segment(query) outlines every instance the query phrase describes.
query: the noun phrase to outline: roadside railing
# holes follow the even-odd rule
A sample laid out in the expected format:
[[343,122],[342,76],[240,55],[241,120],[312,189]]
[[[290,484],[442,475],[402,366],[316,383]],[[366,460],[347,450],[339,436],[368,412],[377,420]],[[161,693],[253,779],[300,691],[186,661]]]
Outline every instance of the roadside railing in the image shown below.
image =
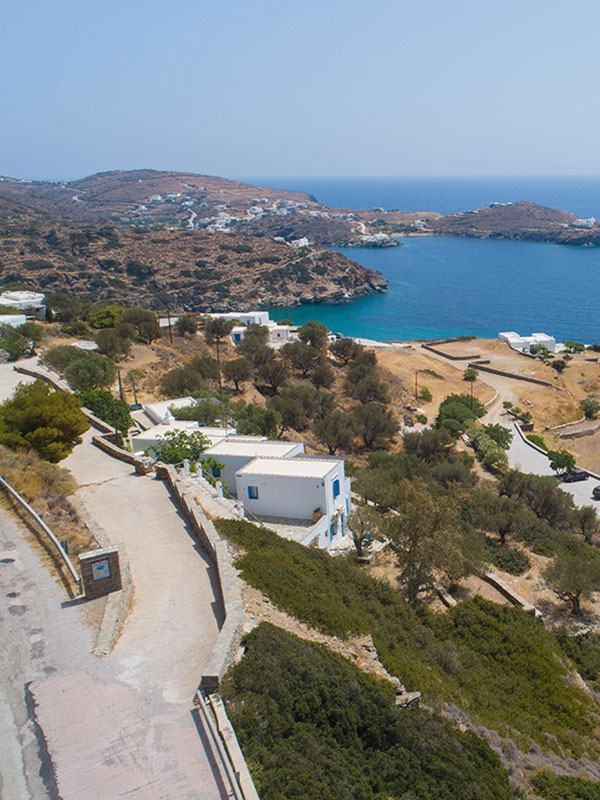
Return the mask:
[[199,711],[199,715],[217,757],[217,765],[227,792],[227,797],[236,800],[260,800],[254,785],[233,729],[220,700],[212,696],[207,696],[199,689],[196,696],[196,704]]
[[80,576],[60,542],[52,531],[39,515],[27,502],[4,478],[0,476],[0,485],[26,510],[52,542],[56,549],[58,554],[63,561],[76,584],[81,592],[81,578]]

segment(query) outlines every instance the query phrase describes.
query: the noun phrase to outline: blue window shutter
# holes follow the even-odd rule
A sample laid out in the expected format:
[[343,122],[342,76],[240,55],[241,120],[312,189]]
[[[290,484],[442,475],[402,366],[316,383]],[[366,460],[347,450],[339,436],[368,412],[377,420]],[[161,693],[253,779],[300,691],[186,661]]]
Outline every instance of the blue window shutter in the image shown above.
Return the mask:
[[333,495],[334,499],[339,496],[340,492],[340,484],[339,479],[335,479],[333,482]]

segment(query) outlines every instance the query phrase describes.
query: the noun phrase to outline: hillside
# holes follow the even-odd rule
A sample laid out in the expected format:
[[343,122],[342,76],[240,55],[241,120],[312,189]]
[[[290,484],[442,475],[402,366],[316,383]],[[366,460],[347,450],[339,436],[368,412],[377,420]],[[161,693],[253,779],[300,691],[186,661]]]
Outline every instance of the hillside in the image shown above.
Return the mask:
[[380,273],[369,270],[337,253],[313,247],[298,248],[266,238],[180,230],[146,230],[108,224],[85,224],[26,207],[0,196],[0,279],[2,283],[23,282],[47,292],[66,291],[91,297],[95,300],[107,299],[152,308],[164,308],[166,292],[173,307],[185,310],[223,310],[248,307],[290,306],[312,302],[335,302],[387,289],[387,283]]
[[492,203],[487,207],[443,215],[436,212],[366,209],[329,208],[307,193],[263,187],[213,176],[145,169],[141,170],[103,172],[71,182],[26,181],[0,176],[0,197],[19,202],[42,212],[54,213],[80,221],[108,222],[136,228],[202,230],[210,232],[235,233],[269,238],[280,237],[288,241],[305,237],[312,243],[322,246],[388,246],[398,244],[397,236],[421,234],[470,237],[520,239],[574,245],[600,245],[600,226],[594,222],[583,228],[574,214],[528,202]]
[[596,224],[589,228],[577,227],[575,214],[546,207],[529,202],[516,202],[443,216],[429,223],[430,230],[439,235],[444,235],[487,238],[502,238],[552,242],[559,244],[582,245],[600,244],[600,226]]

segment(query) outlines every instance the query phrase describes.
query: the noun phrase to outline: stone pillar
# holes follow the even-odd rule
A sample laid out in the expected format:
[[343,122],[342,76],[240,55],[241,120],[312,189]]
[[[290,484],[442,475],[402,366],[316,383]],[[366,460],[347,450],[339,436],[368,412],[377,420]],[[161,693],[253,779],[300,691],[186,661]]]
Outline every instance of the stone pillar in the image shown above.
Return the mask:
[[79,554],[80,569],[82,577],[83,589],[86,599],[93,599],[121,589],[122,587],[121,580],[118,547],[111,547]]

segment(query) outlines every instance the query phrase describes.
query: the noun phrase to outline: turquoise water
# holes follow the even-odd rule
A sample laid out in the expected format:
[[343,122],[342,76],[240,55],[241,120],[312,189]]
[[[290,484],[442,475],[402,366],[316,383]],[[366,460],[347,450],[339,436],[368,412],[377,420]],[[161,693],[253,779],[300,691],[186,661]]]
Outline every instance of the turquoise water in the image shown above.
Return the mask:
[[[571,339],[588,343],[600,342],[600,248],[581,248],[526,242],[435,237],[403,238],[404,247],[385,249],[346,248],[339,251],[367,267],[380,270],[389,281],[389,292],[335,305],[306,305],[290,310],[293,321],[300,323],[315,317],[343,334],[383,340],[429,338],[467,334],[496,338],[499,331],[514,330],[525,335],[543,330],[560,340]],[[300,179],[254,180],[270,185],[310,192],[326,204],[343,207],[433,210],[448,213],[481,206],[490,202],[528,200],[600,219],[600,177],[582,178],[480,178]],[[274,320],[287,317],[287,309],[272,311]]]
[[[338,250],[364,266],[380,270],[389,281],[389,292],[334,305],[305,305],[290,309],[293,322],[302,323],[309,319],[319,319],[332,330],[345,334],[383,340],[433,338],[468,334],[495,338],[500,331],[513,330],[523,334],[542,331],[555,336],[560,340],[571,339],[588,343],[600,341],[600,248],[581,248],[525,242],[437,237],[403,238],[404,246],[386,249],[342,248]],[[272,310],[272,319],[282,319],[287,316],[287,309]]]

